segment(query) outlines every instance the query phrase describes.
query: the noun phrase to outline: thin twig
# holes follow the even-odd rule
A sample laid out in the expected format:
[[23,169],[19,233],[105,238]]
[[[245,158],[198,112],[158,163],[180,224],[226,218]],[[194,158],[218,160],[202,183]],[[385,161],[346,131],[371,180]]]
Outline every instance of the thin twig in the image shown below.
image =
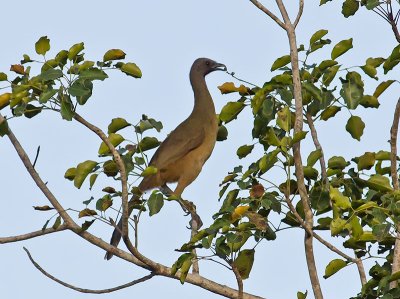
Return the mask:
[[141,283],[150,279],[156,275],[155,273],[150,273],[150,274],[138,279],[134,280],[130,282],[116,287],[105,289],[96,290],[77,287],[67,283],[57,278],[50,274],[46,271],[34,260],[29,251],[27,248],[23,247],[23,248],[26,252],[30,260],[35,267],[37,269],[43,274],[47,277],[56,282],[70,289],[83,293],[99,294],[110,293]]
[[40,146],[38,146],[35,158],[33,164],[34,169],[36,165],[36,163],[37,161],[39,156],[40,150]]
[[356,263],[360,278],[361,282],[362,285],[364,286],[367,282],[366,274],[365,271],[363,263],[361,259],[357,258],[355,263]]
[[299,10],[295,20],[293,24],[294,28],[296,28],[301,18],[304,8],[304,0],[299,0]]
[[263,5],[258,1],[256,0],[250,0],[255,6],[266,14],[272,19],[282,28],[285,30],[286,30],[286,27],[284,23],[275,15]]
[[328,181],[326,166],[324,154],[322,147],[319,141],[317,133],[312,117],[309,113],[306,113],[306,115],[307,123],[311,131],[311,135],[316,149],[320,150],[321,156],[319,159],[320,163],[322,180],[324,181],[326,186],[330,185],[329,184],[329,179]]
[[[399,180],[397,170],[397,141],[398,131],[400,112],[400,98],[399,98],[396,105],[392,126],[390,132],[390,138],[391,156],[390,154],[391,162],[391,169],[392,185],[395,190],[399,190]],[[400,224],[397,224],[397,237],[395,242],[393,258],[392,269],[392,274],[396,273],[396,272],[400,271]],[[390,287],[393,288],[397,287],[398,283],[397,280],[390,283]]]
[[37,237],[57,232],[63,231],[69,228],[68,227],[65,223],[60,225],[57,229],[51,228],[49,228],[28,233],[15,236],[4,237],[0,237],[0,244],[10,243],[15,242],[17,242]]

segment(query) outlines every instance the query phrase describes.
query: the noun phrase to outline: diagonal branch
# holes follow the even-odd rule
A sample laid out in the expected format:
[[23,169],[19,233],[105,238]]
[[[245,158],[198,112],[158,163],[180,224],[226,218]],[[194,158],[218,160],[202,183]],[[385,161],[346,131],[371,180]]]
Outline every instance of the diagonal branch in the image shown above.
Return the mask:
[[311,135],[316,149],[321,151],[321,156],[319,160],[320,161],[321,173],[322,180],[324,181],[326,186],[330,185],[329,184],[329,181],[327,176],[326,165],[324,154],[322,147],[319,141],[317,133],[312,117],[309,113],[306,113],[306,115],[307,123],[311,131]]
[[[392,184],[394,189],[399,191],[399,180],[397,170],[397,142],[398,130],[400,114],[400,97],[397,102],[394,114],[394,118],[390,132],[391,159],[391,170]],[[400,224],[397,224],[397,237],[395,242],[393,258],[392,269],[392,274],[396,273],[396,272],[400,271]],[[394,288],[398,286],[397,280],[391,282],[390,285],[391,288]]]
[[299,0],[299,10],[295,20],[293,24],[294,28],[296,28],[301,18],[304,8],[304,0]]
[[286,30],[286,27],[284,23],[274,14],[258,1],[256,0],[250,0],[255,6],[266,14],[272,19],[282,28],[285,30]]
[[116,287],[105,289],[96,290],[77,287],[67,283],[57,278],[50,274],[46,271],[34,260],[29,251],[27,248],[23,247],[23,248],[26,252],[30,260],[35,267],[37,269],[43,274],[47,277],[56,282],[66,287],[71,289],[82,293],[101,294],[114,292],[143,282],[148,280],[155,276],[154,272],[150,274],[138,279],[134,280],[130,282]]
[[53,228],[49,228],[28,233],[15,236],[4,237],[0,237],[0,244],[4,244],[8,243],[17,242],[45,235],[66,230],[69,227],[64,223],[59,226],[59,227],[55,229]]
[[[39,175],[33,166],[28,156],[16,137],[13,133],[9,127],[7,135],[24,165],[30,175],[38,187],[43,193],[57,211],[67,225],[68,227],[73,226],[78,226],[64,209],[59,202],[48,188]],[[0,114],[0,123],[5,121],[4,117]]]
[[114,160],[118,167],[120,174],[121,178],[122,194],[122,232],[121,234],[123,237],[128,235],[128,223],[129,213],[128,202],[127,175],[124,162],[122,160],[121,156],[115,148],[111,143],[105,133],[99,128],[89,122],[79,115],[80,114],[74,113],[74,119],[80,123],[96,134],[106,144],[113,156]]

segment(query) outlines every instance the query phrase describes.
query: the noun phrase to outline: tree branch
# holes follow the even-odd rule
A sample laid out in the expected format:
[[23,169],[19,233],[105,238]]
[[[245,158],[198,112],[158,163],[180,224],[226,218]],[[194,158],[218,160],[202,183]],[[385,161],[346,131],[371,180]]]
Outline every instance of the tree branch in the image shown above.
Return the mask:
[[243,281],[238,269],[232,262],[231,264],[232,270],[234,273],[237,281],[238,287],[238,294],[237,299],[243,299]]
[[304,0],[299,0],[299,10],[293,25],[294,27],[295,28],[296,28],[301,18],[304,8]]
[[63,223],[56,229],[52,228],[48,228],[43,230],[40,230],[24,234],[15,236],[4,237],[0,237],[0,244],[4,244],[8,243],[17,242],[45,235],[66,230],[69,227],[64,223]]
[[[57,211],[68,227],[77,226],[77,225],[69,215],[64,209],[43,181],[33,166],[28,156],[16,137],[13,133],[9,127],[7,135],[24,165],[30,175],[38,187],[50,202]],[[6,121],[0,112],[0,123]]]
[[127,175],[124,162],[122,160],[121,156],[115,148],[111,143],[105,133],[99,128],[89,122],[80,116],[79,114],[75,113],[74,115],[74,119],[86,127],[93,132],[106,144],[110,151],[113,156],[113,158],[118,167],[120,174],[121,178],[122,196],[122,231],[121,233],[122,237],[126,237],[128,234],[128,228],[129,230],[128,223],[129,213],[128,202]]
[[[397,141],[398,131],[400,112],[400,98],[399,98],[396,105],[392,126],[390,132],[390,136],[391,156],[390,154],[391,162],[391,169],[392,185],[395,190],[399,190],[399,180],[397,170]],[[400,224],[397,224],[397,237],[395,242],[393,258],[392,269],[392,274],[396,273],[396,272],[400,271]],[[391,282],[390,285],[391,288],[394,288],[398,286],[397,280]]]
[[46,271],[34,260],[29,251],[27,248],[23,247],[23,248],[26,252],[30,260],[35,267],[37,269],[43,274],[47,277],[56,282],[66,287],[71,289],[82,293],[101,294],[114,292],[134,285],[148,280],[155,276],[155,274],[151,273],[139,279],[134,280],[130,282],[116,287],[105,289],[96,290],[90,289],[86,289],[74,286],[63,281],[57,278],[50,274]]
[[[306,258],[309,274],[315,298],[318,299],[322,299],[323,295],[319,281],[313,250],[313,234],[311,233],[313,229],[313,213],[310,207],[308,193],[304,181],[304,176],[301,153],[300,142],[298,142],[293,145],[293,154],[295,166],[295,174],[297,178],[298,190],[302,202],[305,215],[305,222],[306,228],[304,242]],[[282,0],[276,0],[276,2],[280,11],[285,24],[287,34],[289,39],[291,63],[292,69],[295,104],[295,115],[294,134],[301,132],[303,127],[303,115],[302,90],[300,76],[295,28],[291,23],[290,19]]]
[[286,30],[286,27],[284,23],[275,15],[263,5],[258,1],[256,0],[250,0],[255,6],[266,14],[272,19],[282,28],[285,30]]
[[324,181],[326,186],[330,185],[329,184],[329,181],[327,175],[326,168],[326,164],[323,150],[318,138],[317,132],[313,122],[312,117],[309,113],[306,113],[307,122],[310,129],[312,138],[316,149],[321,151],[321,156],[319,160],[320,161],[321,173],[322,180]]

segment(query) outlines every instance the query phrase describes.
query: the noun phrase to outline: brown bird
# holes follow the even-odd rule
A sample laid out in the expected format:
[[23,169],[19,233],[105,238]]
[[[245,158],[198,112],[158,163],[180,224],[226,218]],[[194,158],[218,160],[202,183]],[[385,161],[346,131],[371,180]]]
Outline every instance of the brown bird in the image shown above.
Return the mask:
[[[190,81],[194,94],[194,107],[192,112],[187,119],[177,126],[159,146],[152,158],[149,165],[157,168],[157,173],[146,177],[142,180],[138,187],[142,192],[147,190],[165,185],[166,183],[177,182],[177,186],[173,194],[180,197],[185,188],[193,182],[197,177],[202,169],[202,167],[211,154],[213,150],[216,140],[218,126],[214,104],[211,96],[206,84],[205,76],[213,71],[222,70],[226,71],[226,66],[207,58],[200,58],[194,61],[190,71]],[[119,228],[114,230],[110,243],[112,246],[117,246],[121,238],[121,232],[122,222],[117,223]],[[108,261],[114,254],[107,252],[105,257]],[[138,197],[134,196],[129,203],[134,202]]]

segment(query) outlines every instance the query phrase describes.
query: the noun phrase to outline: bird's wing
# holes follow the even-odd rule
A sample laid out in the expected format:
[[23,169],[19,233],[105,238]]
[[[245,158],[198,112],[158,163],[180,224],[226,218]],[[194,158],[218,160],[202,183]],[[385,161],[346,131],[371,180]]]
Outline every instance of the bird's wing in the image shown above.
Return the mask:
[[151,159],[150,164],[160,169],[161,169],[185,156],[187,153],[198,147],[203,143],[205,136],[204,129],[200,126],[194,126],[188,122],[183,122],[173,131],[169,134],[167,138],[163,141]]

